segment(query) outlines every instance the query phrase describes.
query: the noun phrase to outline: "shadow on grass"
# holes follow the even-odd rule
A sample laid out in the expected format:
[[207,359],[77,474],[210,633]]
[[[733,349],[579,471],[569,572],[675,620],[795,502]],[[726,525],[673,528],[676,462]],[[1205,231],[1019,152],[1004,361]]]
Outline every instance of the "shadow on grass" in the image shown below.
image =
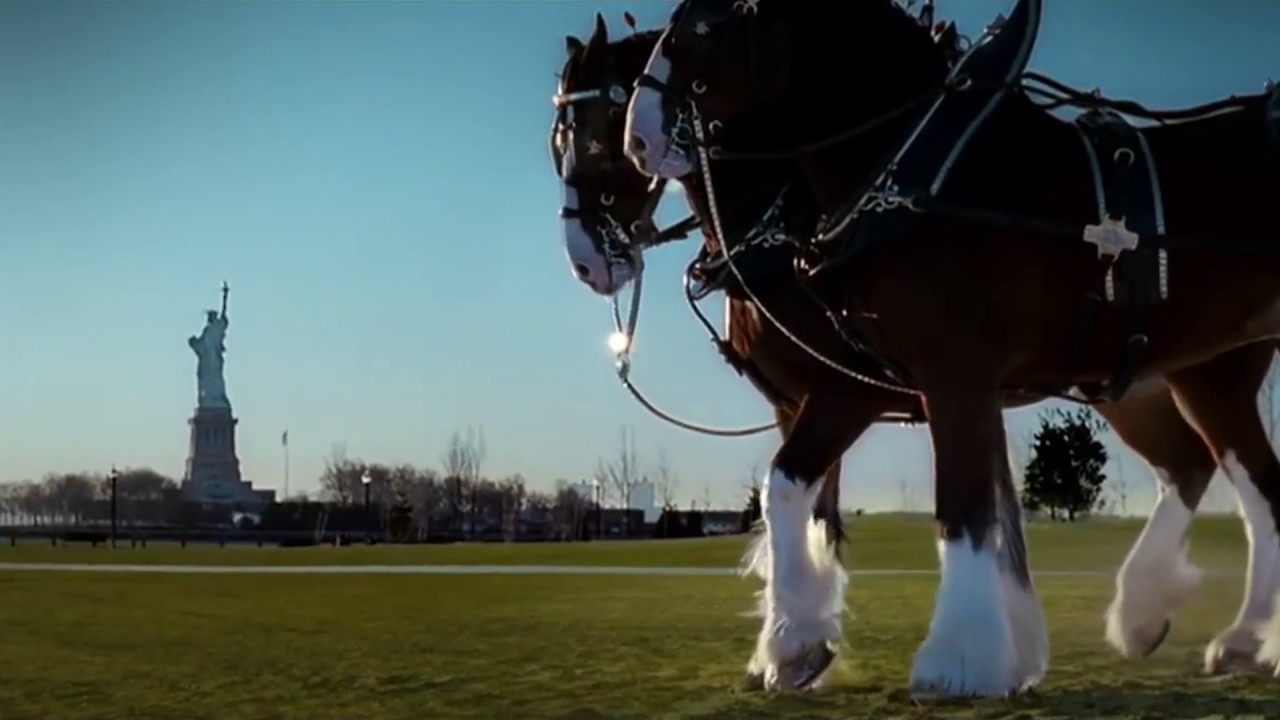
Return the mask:
[[1266,698],[1273,688],[1253,685],[1263,697],[1239,697],[1233,687],[1223,687],[1220,693],[1208,688],[1203,691],[1163,691],[1153,688],[1132,689],[1102,688],[1097,690],[1069,689],[1024,695],[1006,700],[939,700],[915,703],[904,688],[890,690],[880,686],[842,687],[839,692],[786,696],[733,693],[712,707],[688,708],[655,708],[640,714],[632,707],[609,710],[607,706],[572,710],[556,716],[556,720],[650,720],[654,718],[677,718],[684,720],[820,720],[864,718],[934,718],[1024,720],[1040,720],[1050,718],[1088,718],[1092,720],[1199,720],[1203,718],[1280,718],[1280,697]]
[[1216,693],[1210,690],[1198,691],[1161,691],[1152,689],[1128,690],[1111,688],[1098,691],[1066,690],[1029,696],[1012,701],[1010,705],[1033,716],[1041,714],[1097,718],[1166,718],[1170,720],[1194,720],[1211,717],[1261,717],[1274,718],[1280,715],[1280,697],[1270,698],[1232,696],[1230,691]]

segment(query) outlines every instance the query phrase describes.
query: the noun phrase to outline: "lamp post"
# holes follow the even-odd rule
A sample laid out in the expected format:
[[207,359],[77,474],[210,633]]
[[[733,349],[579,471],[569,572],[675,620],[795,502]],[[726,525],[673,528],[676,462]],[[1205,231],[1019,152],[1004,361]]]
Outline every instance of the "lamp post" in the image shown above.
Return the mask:
[[369,535],[369,531],[372,525],[371,521],[370,506],[370,501],[372,477],[366,469],[361,476],[361,482],[363,487],[365,516],[366,520],[366,529],[365,534],[367,542]]
[[592,478],[593,494],[593,499],[596,505],[596,509],[597,541],[603,537],[603,486],[601,482],[598,478]]
[[108,476],[110,492],[110,545],[113,549],[116,545],[116,541],[118,514],[118,505],[117,501],[118,495],[118,481],[120,474],[117,468],[113,465]]

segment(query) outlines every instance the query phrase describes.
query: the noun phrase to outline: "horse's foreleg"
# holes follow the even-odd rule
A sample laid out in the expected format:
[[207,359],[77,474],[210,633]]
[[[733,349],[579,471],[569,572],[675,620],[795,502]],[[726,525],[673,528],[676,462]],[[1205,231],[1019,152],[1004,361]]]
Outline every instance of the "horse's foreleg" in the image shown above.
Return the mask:
[[[828,391],[807,398],[765,478],[761,496],[766,529],[766,544],[758,554],[766,584],[761,596],[762,627],[751,669],[761,674],[765,689],[802,689],[815,685],[833,662],[840,638],[845,578],[827,518],[818,519],[817,514],[839,513],[825,506],[837,497],[824,498],[822,477],[830,477],[833,464],[886,408],[882,392],[869,387],[857,387],[852,394]],[[838,467],[833,481],[838,484]]]
[[[753,574],[767,583],[769,576],[769,537],[766,526],[765,531],[757,534],[752,538],[742,559],[742,570],[744,575]],[[767,664],[758,647],[753,650],[747,665],[745,687],[749,690],[764,690],[764,677]],[[796,407],[779,405],[774,407],[775,418],[784,444],[791,433],[795,421]],[[765,605],[763,593],[760,593],[760,605],[758,613],[761,617],[765,617]]]
[[[823,488],[819,491],[814,510],[814,530],[821,529],[827,539],[819,545],[814,537],[809,537],[811,557],[818,569],[819,581],[814,588],[830,598],[833,607],[842,609],[847,576],[840,560],[839,545],[845,540],[839,504],[839,488],[842,463],[838,460],[828,468],[821,481]],[[767,581],[769,569],[768,535],[762,532],[752,540],[744,559],[744,570]],[[764,664],[757,647],[748,664],[746,687],[753,690],[764,689]],[[758,614],[762,617],[767,615],[763,592]]]
[[1047,642],[1042,615],[1022,549],[1010,547],[1010,540],[1018,540],[1002,524],[1002,488],[1011,487],[1009,468],[998,379],[954,366],[921,376],[934,451],[936,508],[942,574],[929,633],[914,657],[910,687],[915,694],[955,696],[1001,696],[1037,683],[1047,669]]

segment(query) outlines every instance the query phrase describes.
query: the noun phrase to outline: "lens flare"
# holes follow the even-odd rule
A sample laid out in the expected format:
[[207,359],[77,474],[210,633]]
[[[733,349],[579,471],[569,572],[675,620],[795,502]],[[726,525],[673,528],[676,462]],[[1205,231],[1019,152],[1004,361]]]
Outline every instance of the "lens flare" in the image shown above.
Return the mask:
[[615,354],[622,354],[630,347],[630,340],[627,334],[619,331],[616,331],[608,336],[607,344],[610,350]]

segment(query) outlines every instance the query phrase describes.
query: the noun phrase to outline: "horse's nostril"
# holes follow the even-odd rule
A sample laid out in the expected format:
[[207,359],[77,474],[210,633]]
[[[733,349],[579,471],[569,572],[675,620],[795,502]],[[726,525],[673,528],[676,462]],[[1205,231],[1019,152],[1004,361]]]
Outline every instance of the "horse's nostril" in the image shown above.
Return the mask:
[[647,151],[647,144],[643,137],[637,134],[632,134],[628,141],[628,148],[630,153],[635,156],[641,156]]
[[590,269],[586,264],[579,262],[573,264],[573,269],[578,278],[582,280],[588,280],[591,274]]

